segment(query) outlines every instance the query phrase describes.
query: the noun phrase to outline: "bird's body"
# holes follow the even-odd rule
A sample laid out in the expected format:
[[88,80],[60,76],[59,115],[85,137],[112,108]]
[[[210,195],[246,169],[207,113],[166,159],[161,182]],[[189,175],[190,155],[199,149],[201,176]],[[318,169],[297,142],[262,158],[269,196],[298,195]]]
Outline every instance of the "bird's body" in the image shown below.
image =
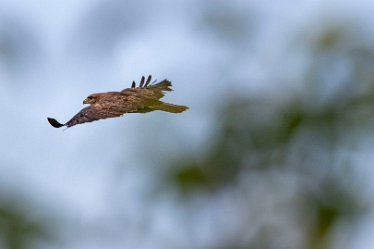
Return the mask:
[[158,110],[174,113],[179,113],[184,111],[189,108],[185,106],[171,104],[163,102],[160,100],[164,95],[164,91],[172,91],[171,86],[171,82],[166,79],[160,82],[153,84],[151,82],[151,76],[148,77],[146,82],[143,75],[141,82],[137,88],[135,82],[133,82],[131,87],[118,92],[97,93],[89,95],[83,102],[85,104],[89,104],[89,106],[85,107],[72,118],[64,124],[59,123],[56,119],[48,118],[49,123],[54,127],[57,128],[64,126],[69,127],[87,122],[90,122],[102,119],[117,117],[121,116],[126,113],[145,113]]

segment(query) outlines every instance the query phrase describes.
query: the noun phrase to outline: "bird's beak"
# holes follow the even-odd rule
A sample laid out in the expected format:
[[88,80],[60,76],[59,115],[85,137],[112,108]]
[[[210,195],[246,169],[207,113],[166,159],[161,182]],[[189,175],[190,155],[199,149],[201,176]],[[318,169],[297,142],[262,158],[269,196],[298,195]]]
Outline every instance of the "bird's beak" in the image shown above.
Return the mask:
[[89,98],[88,100],[87,98],[83,100],[83,104],[89,104]]

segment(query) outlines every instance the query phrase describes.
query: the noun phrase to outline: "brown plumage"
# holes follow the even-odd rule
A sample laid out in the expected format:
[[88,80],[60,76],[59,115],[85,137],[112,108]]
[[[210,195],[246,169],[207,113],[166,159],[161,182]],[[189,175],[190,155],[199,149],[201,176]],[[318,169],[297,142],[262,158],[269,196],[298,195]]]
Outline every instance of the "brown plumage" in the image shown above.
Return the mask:
[[126,113],[145,113],[157,110],[173,113],[179,113],[188,109],[188,106],[177,105],[166,103],[159,100],[164,96],[164,91],[172,91],[171,86],[171,82],[166,79],[160,82],[154,83],[156,82],[151,83],[151,75],[149,75],[146,81],[144,76],[142,77],[138,87],[134,81],[132,83],[131,88],[127,88],[119,92],[115,92],[97,93],[89,95],[83,102],[85,104],[89,104],[89,106],[85,107],[72,118],[64,124],[59,123],[56,119],[47,117],[49,122],[54,128],[59,128],[63,126],[70,127],[75,125],[107,118],[119,117]]

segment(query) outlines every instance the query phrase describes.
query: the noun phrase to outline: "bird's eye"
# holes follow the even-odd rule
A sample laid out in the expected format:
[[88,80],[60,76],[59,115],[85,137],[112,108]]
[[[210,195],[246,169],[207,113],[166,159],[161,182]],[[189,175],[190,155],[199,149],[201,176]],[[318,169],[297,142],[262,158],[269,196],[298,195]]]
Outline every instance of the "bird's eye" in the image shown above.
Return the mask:
[[87,99],[92,100],[94,98],[92,96],[88,96]]

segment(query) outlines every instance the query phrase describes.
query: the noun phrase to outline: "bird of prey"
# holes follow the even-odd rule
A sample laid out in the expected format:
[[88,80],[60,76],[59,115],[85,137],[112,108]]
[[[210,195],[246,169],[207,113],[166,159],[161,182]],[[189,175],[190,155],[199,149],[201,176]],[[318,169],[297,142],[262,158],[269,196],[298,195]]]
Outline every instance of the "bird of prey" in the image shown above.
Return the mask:
[[71,127],[75,125],[102,119],[118,117],[126,113],[145,113],[157,110],[173,113],[180,113],[188,109],[188,106],[176,105],[163,102],[160,100],[164,95],[164,91],[172,91],[171,86],[172,86],[171,82],[166,79],[159,82],[151,82],[151,75],[148,75],[147,81],[143,75],[138,87],[133,80],[131,87],[118,92],[95,93],[88,96],[83,102],[83,104],[89,104],[89,106],[85,107],[67,122],[64,124],[59,123],[56,119],[48,117],[48,121],[53,127],[58,128],[65,126],[67,127]]

